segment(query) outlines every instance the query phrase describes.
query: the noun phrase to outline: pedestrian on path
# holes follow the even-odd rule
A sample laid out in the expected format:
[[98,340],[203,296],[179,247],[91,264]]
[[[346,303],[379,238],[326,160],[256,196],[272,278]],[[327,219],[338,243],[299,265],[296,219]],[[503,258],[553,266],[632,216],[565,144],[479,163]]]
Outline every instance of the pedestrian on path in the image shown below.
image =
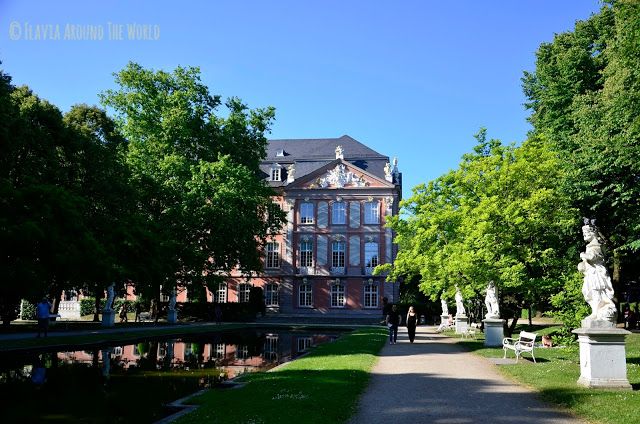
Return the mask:
[[51,305],[46,297],[43,297],[36,307],[36,315],[38,323],[38,332],[37,337],[41,337],[41,333],[44,333],[44,337],[47,337],[48,328],[50,319],[50,315]]
[[410,306],[407,315],[406,320],[406,324],[410,343],[414,342],[416,332],[417,322],[418,317],[415,311],[413,306]]
[[387,315],[385,320],[389,331],[389,344],[396,344],[397,340],[398,327],[400,324],[400,318],[401,320],[400,314],[398,311],[397,305],[394,304],[391,308],[390,312]]

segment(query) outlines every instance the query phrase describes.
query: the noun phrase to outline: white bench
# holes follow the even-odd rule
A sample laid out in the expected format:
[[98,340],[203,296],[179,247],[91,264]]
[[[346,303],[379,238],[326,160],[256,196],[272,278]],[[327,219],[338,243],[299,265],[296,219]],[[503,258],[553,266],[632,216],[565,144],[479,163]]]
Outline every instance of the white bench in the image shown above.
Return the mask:
[[506,358],[507,350],[514,350],[516,357],[516,362],[523,353],[530,353],[535,364],[536,360],[534,354],[534,347],[537,334],[523,331],[520,334],[518,339],[510,338],[503,338],[503,346],[504,354],[503,358]]

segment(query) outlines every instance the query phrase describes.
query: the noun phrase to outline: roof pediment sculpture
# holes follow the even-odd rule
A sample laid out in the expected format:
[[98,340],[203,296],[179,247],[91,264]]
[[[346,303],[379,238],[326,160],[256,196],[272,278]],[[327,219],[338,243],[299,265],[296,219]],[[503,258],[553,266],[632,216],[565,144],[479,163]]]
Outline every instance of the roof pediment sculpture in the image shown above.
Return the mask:
[[339,164],[333,169],[328,171],[324,177],[318,179],[317,181],[318,187],[325,188],[332,186],[336,188],[342,188],[351,185],[357,187],[362,187],[366,186],[366,182],[363,178],[356,175],[352,172],[348,170],[344,164]]

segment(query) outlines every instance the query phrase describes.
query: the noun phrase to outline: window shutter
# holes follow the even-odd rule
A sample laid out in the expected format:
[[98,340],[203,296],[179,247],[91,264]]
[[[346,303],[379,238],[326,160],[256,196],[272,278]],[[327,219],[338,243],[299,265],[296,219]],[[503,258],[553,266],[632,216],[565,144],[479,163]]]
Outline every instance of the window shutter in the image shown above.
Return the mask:
[[326,228],[328,224],[328,203],[323,201],[322,201],[318,203],[318,228]]
[[328,243],[327,236],[322,235],[318,235],[317,240],[317,262],[318,266],[326,266],[327,262],[327,247]]
[[350,227],[353,228],[358,228],[360,225],[360,203],[358,202],[350,202],[349,223]]
[[352,266],[358,266],[360,263],[360,236],[351,236],[349,242],[349,264]]

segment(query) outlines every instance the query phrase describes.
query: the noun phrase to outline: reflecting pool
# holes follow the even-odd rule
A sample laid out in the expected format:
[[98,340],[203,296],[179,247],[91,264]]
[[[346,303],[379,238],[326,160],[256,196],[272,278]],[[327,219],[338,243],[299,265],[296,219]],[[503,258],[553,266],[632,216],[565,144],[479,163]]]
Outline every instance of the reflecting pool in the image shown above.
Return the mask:
[[153,422],[173,412],[165,405],[204,388],[209,388],[247,372],[264,371],[302,355],[314,346],[338,338],[339,332],[278,331],[250,330],[185,336],[178,339],[156,337],[129,344],[95,345],[74,349],[33,351],[0,355],[0,423],[25,422],[56,423],[71,422],[96,423],[148,423]]

